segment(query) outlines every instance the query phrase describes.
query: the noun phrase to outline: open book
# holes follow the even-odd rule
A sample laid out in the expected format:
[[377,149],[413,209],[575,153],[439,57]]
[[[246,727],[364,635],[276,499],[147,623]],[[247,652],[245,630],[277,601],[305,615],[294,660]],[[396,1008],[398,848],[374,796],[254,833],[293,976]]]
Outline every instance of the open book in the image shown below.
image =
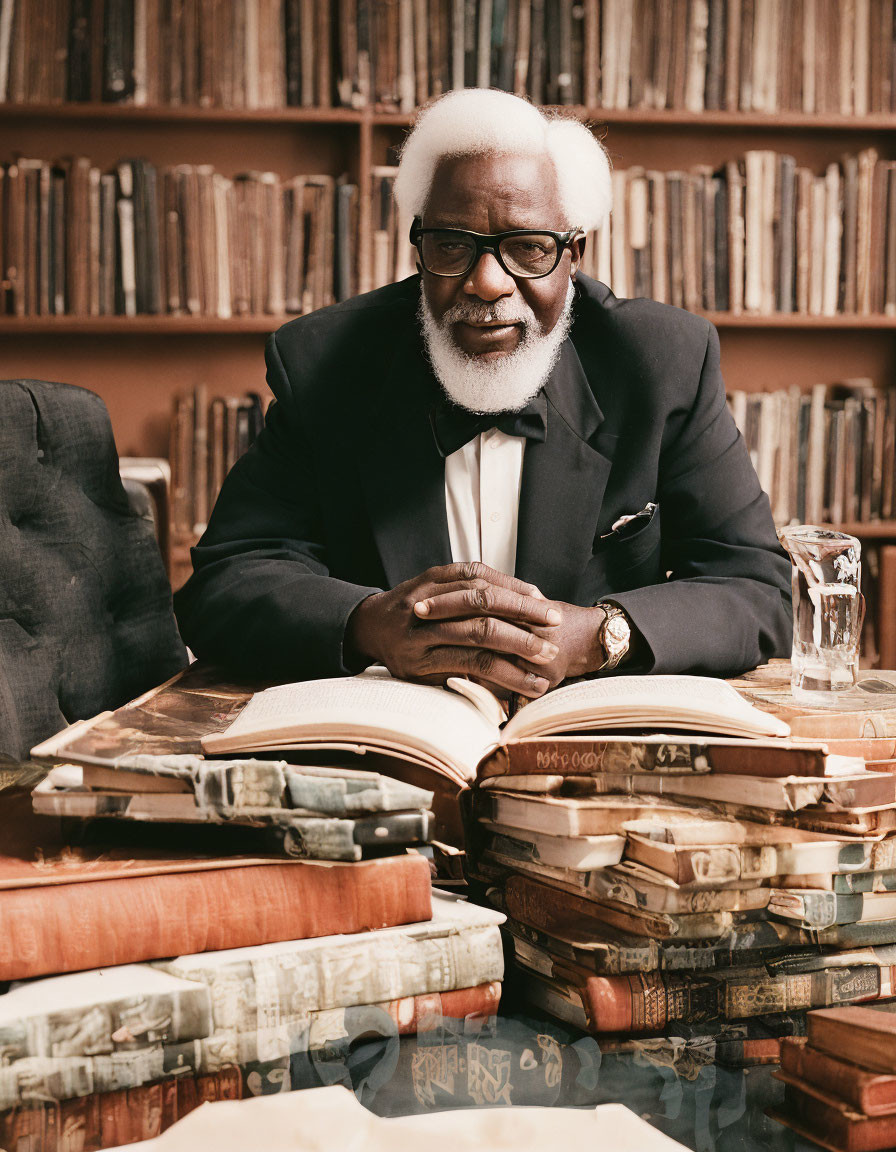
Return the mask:
[[358,676],[281,685],[255,694],[230,727],[202,738],[203,752],[215,754],[293,749],[369,750],[399,757],[438,770],[462,785],[475,778],[477,765],[500,745],[527,738],[565,733],[653,729],[706,733],[730,737],[778,737],[789,735],[787,725],[749,704],[724,681],[696,676],[626,676],[578,682],[560,688],[526,705],[508,722],[501,702],[486,688],[460,677],[448,680],[449,690],[395,680],[383,669],[376,668]]

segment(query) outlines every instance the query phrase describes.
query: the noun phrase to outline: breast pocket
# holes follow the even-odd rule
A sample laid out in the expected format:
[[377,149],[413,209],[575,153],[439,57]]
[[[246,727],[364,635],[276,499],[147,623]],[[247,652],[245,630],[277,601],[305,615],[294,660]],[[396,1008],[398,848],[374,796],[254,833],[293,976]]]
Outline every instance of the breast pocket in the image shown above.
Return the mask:
[[657,583],[661,581],[661,541],[660,510],[657,504],[649,517],[638,518],[616,531],[596,540],[592,557],[588,564],[579,603],[595,602],[603,596]]

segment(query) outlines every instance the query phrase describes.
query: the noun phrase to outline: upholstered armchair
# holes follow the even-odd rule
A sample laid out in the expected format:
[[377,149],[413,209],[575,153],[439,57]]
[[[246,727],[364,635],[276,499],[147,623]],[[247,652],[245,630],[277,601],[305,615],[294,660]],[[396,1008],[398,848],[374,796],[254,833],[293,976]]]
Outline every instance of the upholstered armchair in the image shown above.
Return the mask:
[[0,753],[23,758],[31,747],[72,722],[115,707],[174,674],[188,660],[172,614],[171,593],[149,517],[131,504],[119,478],[118,460],[108,414],[101,398],[84,389],[64,384],[30,380],[0,381]]

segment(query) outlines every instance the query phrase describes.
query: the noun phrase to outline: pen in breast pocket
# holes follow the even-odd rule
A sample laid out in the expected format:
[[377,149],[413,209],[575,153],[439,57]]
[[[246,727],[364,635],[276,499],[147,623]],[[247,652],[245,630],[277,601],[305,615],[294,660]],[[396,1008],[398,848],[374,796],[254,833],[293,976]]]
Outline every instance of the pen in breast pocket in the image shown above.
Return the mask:
[[648,502],[643,509],[636,513],[621,516],[612,524],[610,532],[601,535],[598,539],[605,539],[617,533],[625,526],[637,520],[650,518],[653,514],[657,506],[655,502]]

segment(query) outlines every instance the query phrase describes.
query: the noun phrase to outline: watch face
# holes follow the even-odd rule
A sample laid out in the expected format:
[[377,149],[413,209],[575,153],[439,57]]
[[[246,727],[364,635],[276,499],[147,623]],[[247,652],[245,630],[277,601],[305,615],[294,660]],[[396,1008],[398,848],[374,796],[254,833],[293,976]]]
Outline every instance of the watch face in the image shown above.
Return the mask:
[[605,627],[605,635],[607,639],[611,640],[616,644],[627,644],[630,639],[630,627],[626,619],[620,615],[614,615],[607,620]]

